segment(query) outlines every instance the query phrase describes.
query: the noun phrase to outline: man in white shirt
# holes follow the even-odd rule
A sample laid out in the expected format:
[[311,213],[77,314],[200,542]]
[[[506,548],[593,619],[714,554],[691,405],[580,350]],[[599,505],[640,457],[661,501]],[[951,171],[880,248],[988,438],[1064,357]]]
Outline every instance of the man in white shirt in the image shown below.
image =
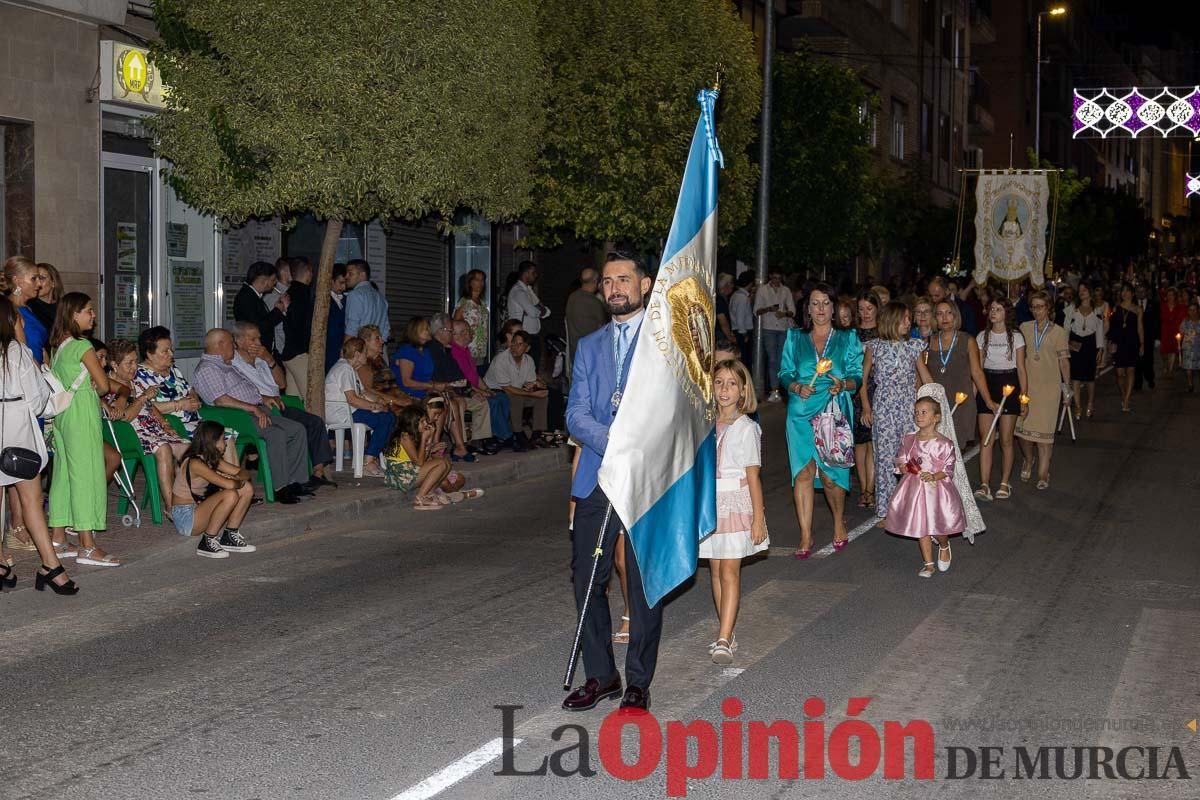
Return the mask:
[[[516,438],[515,450],[527,449],[539,440],[547,425],[547,406],[548,390],[538,382],[532,359],[528,354],[530,347],[530,337],[527,332],[520,330],[513,332],[508,349],[500,353],[493,362],[483,381],[492,389],[504,391],[510,402],[510,422]],[[526,408],[532,409],[532,435],[527,437],[524,431],[523,415]]]
[[779,269],[770,269],[768,284],[759,288],[754,300],[754,311],[761,325],[766,364],[765,388],[768,392],[767,401],[780,402],[782,398],[778,380],[782,352],[788,329],[792,326],[796,313],[792,291],[782,283],[783,275]]
[[507,313],[509,318],[521,322],[522,330],[529,334],[530,342],[530,355],[536,372],[541,363],[542,350],[540,332],[542,320],[550,316],[550,310],[543,305],[533,288],[539,276],[537,266],[531,261],[524,261],[518,267],[518,279],[509,292],[507,298]]
[[754,317],[749,288],[754,283],[755,277],[752,270],[745,270],[736,280],[737,287],[729,299],[730,315],[730,320],[741,355],[741,359],[747,367],[751,367],[753,358],[752,347],[752,335],[754,328]]
[[276,357],[263,347],[258,326],[250,322],[238,322],[235,327],[234,339],[235,353],[232,364],[235,369],[252,383],[262,396],[262,403],[269,409],[278,409],[281,416],[304,426],[307,437],[308,451],[313,464],[312,477],[306,487],[313,490],[318,486],[337,486],[325,474],[325,467],[333,461],[333,454],[324,422],[321,418],[302,409],[289,407],[282,402],[281,391],[286,385],[285,373],[282,365]]

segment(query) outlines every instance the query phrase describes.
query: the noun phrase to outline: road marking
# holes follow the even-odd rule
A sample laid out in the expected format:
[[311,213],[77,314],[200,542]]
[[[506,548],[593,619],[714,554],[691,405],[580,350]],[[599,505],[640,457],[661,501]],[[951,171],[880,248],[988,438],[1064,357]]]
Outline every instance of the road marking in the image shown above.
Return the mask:
[[[502,754],[505,740],[498,738],[489,742],[485,745],[461,758],[439,772],[391,798],[391,800],[427,800],[462,780],[494,760]],[[513,739],[513,747],[521,743],[522,739]]]
[[[654,688],[654,712],[659,719],[684,719],[688,711],[702,703],[817,619],[850,597],[858,588],[857,584],[778,580],[768,581],[742,597],[742,610],[752,608],[759,613],[742,617],[738,631],[744,640],[735,659],[740,666],[716,669],[703,649],[712,636],[715,620],[705,618],[661,643],[657,672],[672,675],[672,685]],[[555,706],[517,724],[514,743],[526,742],[533,746],[553,746],[550,733],[563,724],[583,724],[594,738],[605,715],[618,706],[613,702],[595,714],[581,715]],[[487,748],[503,741],[499,739],[457,761],[449,767],[396,796],[391,800],[427,800],[499,756],[503,751],[498,745],[488,758],[476,764],[470,759],[482,757]],[[458,776],[445,781],[448,774]]]

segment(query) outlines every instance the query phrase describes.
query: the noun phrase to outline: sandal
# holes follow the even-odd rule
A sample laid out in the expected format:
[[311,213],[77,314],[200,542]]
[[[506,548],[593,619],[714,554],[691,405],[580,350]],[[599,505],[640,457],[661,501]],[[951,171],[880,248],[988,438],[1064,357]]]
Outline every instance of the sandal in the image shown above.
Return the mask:
[[[629,632],[626,628],[626,630],[614,632],[612,636],[612,640],[614,644],[629,644]],[[622,615],[623,627],[627,628],[631,618],[628,616]]]
[[70,543],[60,543],[52,542],[56,555],[61,560],[67,558],[76,558],[78,555],[77,548],[70,545]]
[[1027,482],[1031,479],[1033,468],[1032,461],[1023,464],[1020,474],[1020,478],[1023,482]]
[[[738,649],[738,644],[736,640],[736,634],[735,634],[729,644],[729,646],[732,652],[736,653]],[[721,640],[717,640],[708,645],[708,652],[711,654]]]
[[1011,484],[1003,481],[995,495],[996,499],[1007,499],[1011,497]]
[[27,551],[34,551],[37,549],[35,544],[30,540],[26,540],[19,537],[18,534],[26,531],[25,526],[18,526],[7,529],[6,533],[6,545],[9,549]]
[[921,570],[917,573],[919,578],[929,578],[933,576],[935,566],[934,562],[924,562]]
[[868,500],[868,496],[866,492],[861,492],[857,504],[858,507],[863,508],[867,507]]
[[82,565],[87,565],[107,567],[116,567],[121,565],[121,562],[110,554],[106,553],[102,556],[94,556],[99,547],[91,547],[89,548],[80,548],[78,552],[76,563]]
[[714,664],[725,666],[733,663],[733,653],[729,641],[723,638],[717,640],[711,652],[711,659]]
[[[993,500],[993,496],[989,484],[982,484],[974,493],[974,495],[977,499],[989,502]],[[1001,484],[1002,487],[1008,484]]]
[[434,498],[429,495],[414,497],[413,505],[413,509],[417,511],[433,511],[442,510],[443,506],[439,503]]

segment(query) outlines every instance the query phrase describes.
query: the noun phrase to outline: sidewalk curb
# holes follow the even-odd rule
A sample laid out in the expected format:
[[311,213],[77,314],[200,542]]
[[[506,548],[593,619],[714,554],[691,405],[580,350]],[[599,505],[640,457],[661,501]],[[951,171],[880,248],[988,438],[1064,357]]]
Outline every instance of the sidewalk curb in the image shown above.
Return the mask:
[[[323,489],[316,500],[303,502],[298,509],[280,509],[283,513],[268,513],[254,524],[254,542],[265,542],[333,522],[347,523],[389,507],[407,516],[415,513],[405,495],[372,479],[374,486],[343,503],[337,503],[338,489]],[[468,487],[485,489],[509,485],[544,475],[558,469],[567,469],[570,464],[570,452],[565,446],[521,454],[508,454],[486,457],[479,463],[454,466],[468,477]],[[333,477],[344,485],[353,486],[356,482],[350,473],[338,473]],[[260,505],[257,510],[268,512],[278,507]]]

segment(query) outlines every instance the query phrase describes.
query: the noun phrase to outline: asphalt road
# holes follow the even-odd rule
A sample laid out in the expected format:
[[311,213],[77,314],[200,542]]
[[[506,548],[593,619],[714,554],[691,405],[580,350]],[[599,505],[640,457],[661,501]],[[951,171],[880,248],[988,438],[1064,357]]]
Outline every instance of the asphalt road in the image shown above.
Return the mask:
[[[614,704],[573,716],[560,711],[561,677],[574,622],[565,525],[566,474],[556,474],[490,491],[484,499],[432,515],[400,510],[309,531],[221,561],[197,559],[182,541],[119,569],[86,573],[83,593],[71,599],[31,591],[29,576],[0,597],[0,798],[113,798],[591,798],[667,796],[667,766],[701,758],[696,748],[663,747],[662,762],[641,781],[613,778],[599,752],[599,727]],[[1185,725],[1200,714],[1200,543],[1196,525],[1200,400],[1161,380],[1157,392],[1137,395],[1134,415],[1120,415],[1110,385],[1101,392],[1101,414],[1056,448],[1051,490],[1018,483],[1013,499],[983,508],[990,529],[971,547],[956,538],[951,572],[921,581],[916,544],[870,530],[840,554],[798,563],[789,556],[799,539],[788,493],[780,408],[765,413],[770,557],[745,566],[737,661],[728,670],[711,665],[704,647],[716,634],[706,569],[668,606],[652,708],[658,722],[704,720],[719,728],[728,696],[745,704],[724,742],[756,720],[823,721],[828,745],[824,779],[780,780],[773,748],[767,781],[714,777],[685,784],[690,797],[907,797],[1200,798],[1200,736]],[[881,735],[886,721],[928,720],[935,737],[933,780],[914,780],[911,743],[905,780],[884,780],[882,765],[862,781],[835,774],[833,752],[852,697],[870,699],[860,718]],[[1014,779],[1018,747],[1041,747],[1156,747],[1159,775],[1177,751],[1189,779],[1140,781],[1054,778],[1053,752],[1046,752],[1049,780]],[[515,705],[512,767],[526,772],[582,736],[563,724],[583,725],[592,776],[497,776],[503,719],[497,705]],[[949,747],[970,748],[977,761],[973,777],[949,780]],[[1004,778],[982,779],[983,747],[1002,748],[991,753]],[[827,510],[818,505],[817,547],[832,536]],[[1148,750],[1128,754],[1128,771],[1148,767]],[[627,728],[623,758],[632,765],[640,758]],[[806,717],[803,702],[823,698],[825,714]],[[562,758],[566,771],[578,768],[577,750]],[[956,750],[960,775],[967,755]]]

